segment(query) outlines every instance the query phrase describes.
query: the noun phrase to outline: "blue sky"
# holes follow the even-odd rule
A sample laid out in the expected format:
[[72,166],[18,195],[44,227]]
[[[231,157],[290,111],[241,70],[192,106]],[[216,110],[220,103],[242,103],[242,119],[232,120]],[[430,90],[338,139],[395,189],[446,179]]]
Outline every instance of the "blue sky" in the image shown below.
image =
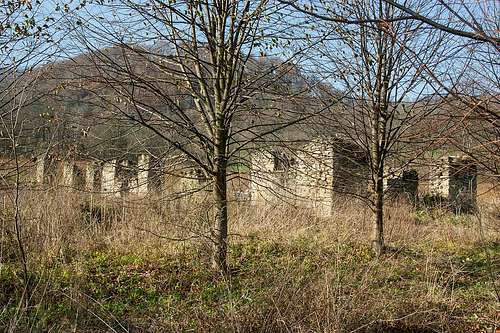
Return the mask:
[[[79,2],[73,1],[62,3],[51,0],[44,0],[37,10],[37,20],[41,22],[48,17],[54,18],[48,22],[50,31],[54,39],[53,43],[46,43],[39,45],[39,50],[43,51],[41,55],[30,60],[29,65],[36,63],[70,58],[86,51],[79,38],[85,39],[95,48],[101,48],[109,46],[114,42],[123,40],[128,43],[138,42],[144,44],[151,44],[159,41],[158,31],[153,28],[163,29],[149,22],[145,24],[144,18],[132,14],[128,8],[118,5],[119,2],[113,2],[112,6],[106,5],[91,4],[81,7]],[[266,48],[272,39],[267,39],[254,52],[257,57],[264,50],[268,56],[287,59],[294,50],[306,47],[306,43],[300,38],[307,34],[313,44],[317,38],[322,38],[329,29],[329,24],[324,22],[320,25],[296,12],[283,12],[280,16],[275,18],[270,22],[264,22],[268,31],[279,36],[280,43],[272,49]],[[446,46],[449,52],[454,54],[456,61],[449,61],[437,67],[436,73],[445,81],[447,75],[457,71],[463,66],[469,51],[462,46],[467,42],[456,38],[451,38]],[[319,58],[318,52],[312,52],[307,55],[297,58],[304,71],[318,74],[322,79],[340,87],[335,81],[335,73],[332,66],[328,66],[325,59]],[[347,51],[345,60],[349,61],[349,51],[336,41],[329,41],[332,52]],[[27,40],[17,46],[16,52],[20,55],[24,53],[33,45],[33,41]],[[435,2],[430,3],[422,10],[431,13],[439,8],[431,5]],[[492,75],[499,74],[497,66],[490,69]],[[330,73],[324,71],[325,66],[331,69]],[[493,4],[492,11],[496,11],[498,7]],[[418,39],[414,45],[418,47]],[[494,3],[486,1],[488,5]],[[319,70],[323,66],[323,73]],[[414,62],[418,64],[418,59]]]

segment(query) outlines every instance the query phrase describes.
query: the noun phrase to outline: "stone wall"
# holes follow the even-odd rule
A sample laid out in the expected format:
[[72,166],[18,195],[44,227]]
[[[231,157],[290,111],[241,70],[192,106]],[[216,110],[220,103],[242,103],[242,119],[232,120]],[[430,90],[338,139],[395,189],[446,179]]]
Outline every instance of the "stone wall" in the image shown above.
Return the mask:
[[163,159],[153,156],[148,156],[148,167],[144,168],[144,172],[147,168],[148,176],[148,191],[155,192],[160,192],[164,189],[166,180],[165,177],[169,170],[166,166],[168,164]]
[[291,204],[295,204],[296,197],[295,193],[296,189],[296,165],[297,161],[291,152],[280,149],[271,149],[267,150],[256,151],[252,153],[250,176],[251,180],[250,187],[250,196],[252,203],[271,203],[276,204],[285,202]]
[[[276,147],[252,152],[249,189],[251,203],[266,202],[276,204],[285,203],[312,209],[319,216],[329,215],[336,193],[358,194],[365,195],[369,178],[365,160],[348,145],[318,141],[301,145],[292,149]],[[60,160],[48,154],[36,160],[36,181],[41,184],[122,196],[129,195],[144,196],[151,192],[174,197],[191,196],[206,197],[211,190],[210,182],[202,170],[191,165],[181,158],[172,156],[170,160],[154,159],[148,155],[137,155],[122,159],[103,162],[88,160]],[[451,156],[438,161],[430,173],[430,189],[433,194],[441,196],[457,211],[469,211],[475,209],[477,190],[477,166],[469,159],[463,157]],[[418,200],[418,174],[413,170],[395,171],[387,170],[385,184],[386,192],[389,197],[406,196],[414,203]],[[238,188],[235,193],[241,192]]]
[[297,153],[298,161],[296,169],[296,192],[298,199],[300,205],[312,209],[315,214],[319,216],[330,216],[333,203],[334,171],[334,160],[336,156],[332,145],[320,142],[318,143],[311,143],[306,145]]
[[251,182],[250,186],[251,192],[251,199],[253,203],[269,202],[274,203],[284,202],[298,206],[309,208],[318,216],[329,216],[331,212],[335,193],[359,194],[367,191],[367,174],[366,161],[351,146],[337,140],[332,142],[320,141],[312,142],[290,149],[270,149],[252,153]]
[[35,178],[37,183],[42,184],[53,185],[57,185],[58,180],[62,174],[62,170],[61,161],[54,156],[50,154],[42,154],[36,157],[36,176]]
[[[369,175],[365,156],[353,146],[335,139],[333,142],[317,141],[298,145],[293,148],[271,147],[252,152],[250,173],[244,176],[250,178],[244,190],[233,188],[235,200],[242,200],[248,192],[251,203],[287,204],[309,208],[317,215],[324,216],[331,214],[331,209],[337,193],[344,194],[367,195]],[[206,198],[211,190],[211,184],[204,172],[179,156],[171,156],[167,159],[144,155],[135,155],[103,162],[92,160],[61,159],[49,154],[43,154],[35,160],[35,180],[39,184],[120,196],[131,195],[144,196],[151,192],[173,197],[190,196],[200,198]],[[442,198],[457,212],[467,212],[476,209],[477,183],[477,165],[470,159],[458,156],[449,156],[437,161],[431,169],[429,176],[430,192]],[[418,201],[419,176],[415,170],[386,170],[384,184],[388,198],[406,196],[413,204]]]
[[338,140],[332,144],[335,155],[333,161],[333,190],[335,193],[351,195],[366,196],[367,194],[370,175],[366,153],[358,148],[358,147],[351,143]]
[[46,169],[45,163],[46,165],[44,156],[38,156],[36,159],[35,166],[36,164],[35,171],[36,174],[35,179],[36,183],[40,184],[44,183],[45,179],[45,167]]
[[129,194],[143,196],[147,194],[149,190],[149,156],[145,155],[137,155],[139,156],[118,160],[114,159],[109,161],[102,162],[89,160],[76,160],[69,158],[60,160],[45,156],[38,158],[36,162],[36,183],[48,186],[59,186],[70,189],[111,194],[118,196],[123,196]]
[[460,156],[449,156],[439,160],[431,169],[430,176],[430,190],[432,194],[439,196],[446,200],[453,209],[457,212],[469,212],[476,209],[477,185],[477,166],[475,162],[469,158]]
[[149,167],[150,159],[148,155],[143,154],[138,156],[137,171],[136,183],[133,192],[138,195],[146,195],[149,190]]
[[389,199],[398,199],[403,198],[408,200],[411,204],[416,204],[418,200],[418,195],[419,177],[417,171],[413,169],[408,170],[388,170],[384,179],[384,186],[386,194]]
[[85,171],[85,190],[91,192],[100,192],[102,187],[102,174],[103,168],[102,163],[94,161],[89,161],[86,166]]
[[60,185],[69,188],[80,190],[84,190],[86,182],[86,175],[87,161],[80,161],[68,160],[66,161],[61,161],[62,171],[62,175],[60,181]]
[[118,193],[119,189],[116,179],[116,167],[117,163],[115,159],[104,163],[103,163],[102,167],[101,176],[101,192],[106,193]]

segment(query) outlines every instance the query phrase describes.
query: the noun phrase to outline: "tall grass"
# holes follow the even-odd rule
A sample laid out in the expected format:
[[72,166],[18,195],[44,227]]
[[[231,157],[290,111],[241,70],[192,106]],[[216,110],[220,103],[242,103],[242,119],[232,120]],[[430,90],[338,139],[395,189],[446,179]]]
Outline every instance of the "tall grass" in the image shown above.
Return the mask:
[[500,244],[498,229],[500,203],[495,195],[483,201],[480,216],[456,216],[439,209],[412,208],[401,202],[394,202],[387,206],[386,236],[389,253],[378,259],[372,256],[369,243],[370,212],[362,203],[339,198],[331,217],[315,217],[309,210],[283,205],[254,206],[240,202],[231,202],[229,260],[231,275],[227,278],[209,269],[210,239],[210,203],[201,197],[171,201],[158,197],[121,199],[59,190],[41,192],[26,190],[21,193],[22,240],[28,256],[29,281],[23,281],[12,225],[12,207],[5,193],[2,212],[0,281],[2,285],[0,300],[0,326],[7,332],[68,332],[167,332],[171,331],[262,332],[433,332],[483,331],[498,326],[498,287]]

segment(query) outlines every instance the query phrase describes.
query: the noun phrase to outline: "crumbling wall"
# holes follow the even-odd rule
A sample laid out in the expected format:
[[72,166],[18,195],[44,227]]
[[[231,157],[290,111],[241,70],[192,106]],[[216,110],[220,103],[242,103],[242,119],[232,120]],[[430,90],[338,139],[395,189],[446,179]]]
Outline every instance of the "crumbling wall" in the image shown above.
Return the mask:
[[147,194],[149,190],[149,162],[150,160],[149,155],[142,154],[137,157],[138,161],[137,160],[136,174],[132,180],[134,183],[132,187],[132,192],[137,195],[142,196]]
[[70,160],[68,161],[61,161],[62,167],[62,175],[60,183],[62,186],[69,187],[73,187],[75,167],[74,162],[75,161]]
[[315,142],[291,149],[270,149],[258,151],[252,153],[250,192],[252,203],[284,203],[309,208],[317,215],[326,216],[331,214],[333,174],[332,164],[334,153],[330,144],[319,142]]
[[92,192],[100,192],[102,187],[102,177],[103,167],[102,163],[95,161],[90,161],[86,163],[85,172],[85,190]]
[[476,199],[477,195],[477,165],[472,159],[460,156],[449,156],[439,160],[431,169],[430,176],[430,189],[432,194],[439,196],[445,199],[456,212],[469,212],[475,210],[477,205]]
[[101,188],[103,192],[111,192],[116,193],[117,196],[138,195],[142,196],[148,193],[148,182],[149,158],[145,155],[131,155],[104,163],[102,170],[102,184]]
[[252,203],[281,203],[285,202],[290,204],[294,204],[296,199],[296,160],[292,154],[276,149],[256,151],[252,153],[250,175],[251,179],[250,188],[250,197]]
[[119,184],[115,183],[116,164],[116,160],[111,160],[103,163],[102,169],[101,182],[101,192],[106,193],[119,193]]
[[366,159],[357,154],[353,148],[342,141],[325,141],[310,142],[286,151],[274,150],[257,151],[252,153],[251,184],[251,199],[253,203],[283,201],[311,209],[317,216],[330,216],[335,193],[359,193],[367,190],[367,174]]
[[413,169],[407,170],[388,170],[384,179],[384,186],[387,197],[391,199],[406,198],[411,204],[416,204],[418,200],[418,195],[419,177],[417,171]]
[[123,158],[118,161],[115,170],[115,187],[117,191],[120,196],[124,196],[129,193],[131,189],[135,182],[133,178],[134,178],[132,161],[128,158]]
[[211,179],[201,167],[191,161],[183,155],[173,155],[163,159],[160,164],[158,160],[155,160],[155,165],[149,175],[150,184],[153,182],[156,191],[161,192],[164,197],[173,200],[179,198],[188,198],[195,201],[204,201],[212,190]]
[[36,160],[36,181],[41,184],[58,185],[70,189],[83,190],[93,192],[113,193],[120,197],[128,194],[143,195],[148,194],[149,182],[149,155],[142,155],[129,157],[118,160],[114,159],[110,161],[103,162],[84,160],[76,160],[69,158],[58,160],[50,157],[50,155],[41,157]]
[[310,143],[302,148],[297,154],[297,168],[296,178],[297,188],[296,192],[299,201],[302,206],[313,209],[315,214],[321,216],[330,216],[333,202],[333,190],[334,174],[333,163],[335,156],[332,145],[325,143]]
[[45,179],[45,156],[43,155],[36,157],[36,166],[35,170],[36,174],[35,179],[38,184],[43,184]]
[[76,161],[72,159],[60,160],[61,171],[61,175],[59,178],[59,185],[69,189],[84,190],[86,182],[86,175],[87,161]]
[[366,196],[368,192],[368,186],[370,178],[370,174],[368,166],[367,158],[364,151],[360,151],[358,147],[349,143],[341,141],[336,141],[333,145],[334,156],[333,161],[333,189],[334,193],[349,195]]
[[148,166],[148,186],[149,191],[159,193],[163,192],[165,187],[166,180],[166,176],[169,170],[168,165],[168,160],[163,159],[159,157],[151,156],[147,156],[149,157]]
[[61,164],[57,157],[51,154],[44,153],[37,156],[36,161],[36,174],[35,178],[37,183],[41,185],[46,185],[53,186],[58,184],[58,180],[61,176],[62,172]]

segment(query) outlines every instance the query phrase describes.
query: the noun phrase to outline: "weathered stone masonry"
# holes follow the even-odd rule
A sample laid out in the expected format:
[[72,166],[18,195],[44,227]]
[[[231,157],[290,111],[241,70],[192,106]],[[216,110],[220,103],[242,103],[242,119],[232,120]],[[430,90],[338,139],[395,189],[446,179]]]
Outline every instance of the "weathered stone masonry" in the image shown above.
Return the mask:
[[[331,214],[331,209],[337,194],[345,194],[367,196],[369,176],[366,162],[361,154],[357,153],[348,145],[337,145],[320,142],[306,144],[296,149],[271,148],[255,152],[252,156],[251,181],[251,199],[254,204],[265,202],[273,204],[284,203],[313,209],[314,215],[327,216]],[[468,212],[475,209],[477,192],[477,166],[468,158],[451,156],[440,160],[434,167],[430,177],[431,192],[445,199],[456,212]],[[403,198],[414,204],[418,203],[419,175],[415,169],[389,169],[385,172],[384,183],[385,194],[388,199]]]
[[388,197],[391,198],[403,198],[408,200],[411,204],[416,204],[418,200],[418,195],[419,177],[417,171],[413,169],[408,170],[388,170],[384,179],[384,187]]
[[[353,146],[337,140],[332,143],[322,141],[308,142],[294,148],[272,147],[252,152],[249,189],[251,203],[264,202],[274,204],[284,203],[312,209],[315,215],[326,216],[331,215],[331,210],[338,194],[345,194],[367,196],[369,175],[366,159]],[[133,195],[142,196],[152,192],[167,193],[175,197],[191,196],[206,197],[211,190],[210,179],[199,169],[177,156],[173,156],[159,161],[144,153],[119,160],[115,159],[103,162],[94,160],[76,160],[68,158],[62,160],[50,155],[37,159],[35,181],[40,184],[101,193],[117,196]],[[466,212],[476,209],[477,167],[473,161],[464,157],[450,156],[439,160],[430,172],[430,192],[445,199],[456,212]],[[415,170],[389,170],[385,174],[384,187],[388,198],[403,196],[413,203],[418,201],[419,176]]]
[[469,158],[460,156],[448,156],[441,159],[431,168],[430,181],[430,190],[432,194],[442,197],[448,202],[451,208],[458,212],[469,212],[476,209],[477,183],[477,166],[475,162]]
[[253,203],[266,202],[276,203],[283,202],[312,209],[316,215],[327,216],[331,214],[335,193],[349,193],[354,194],[366,191],[366,164],[363,158],[351,147],[338,141],[332,143],[319,141],[307,143],[292,149],[276,149],[261,150],[252,154],[251,180],[251,199]]
[[69,158],[59,160],[50,156],[43,155],[36,160],[36,175],[35,179],[37,183],[52,186],[58,185],[70,189],[82,190],[112,194],[119,196],[131,193],[138,195],[147,195],[149,188],[149,156],[145,155],[137,155],[137,162],[129,159],[116,160],[116,159],[104,162],[88,160],[77,160]]

